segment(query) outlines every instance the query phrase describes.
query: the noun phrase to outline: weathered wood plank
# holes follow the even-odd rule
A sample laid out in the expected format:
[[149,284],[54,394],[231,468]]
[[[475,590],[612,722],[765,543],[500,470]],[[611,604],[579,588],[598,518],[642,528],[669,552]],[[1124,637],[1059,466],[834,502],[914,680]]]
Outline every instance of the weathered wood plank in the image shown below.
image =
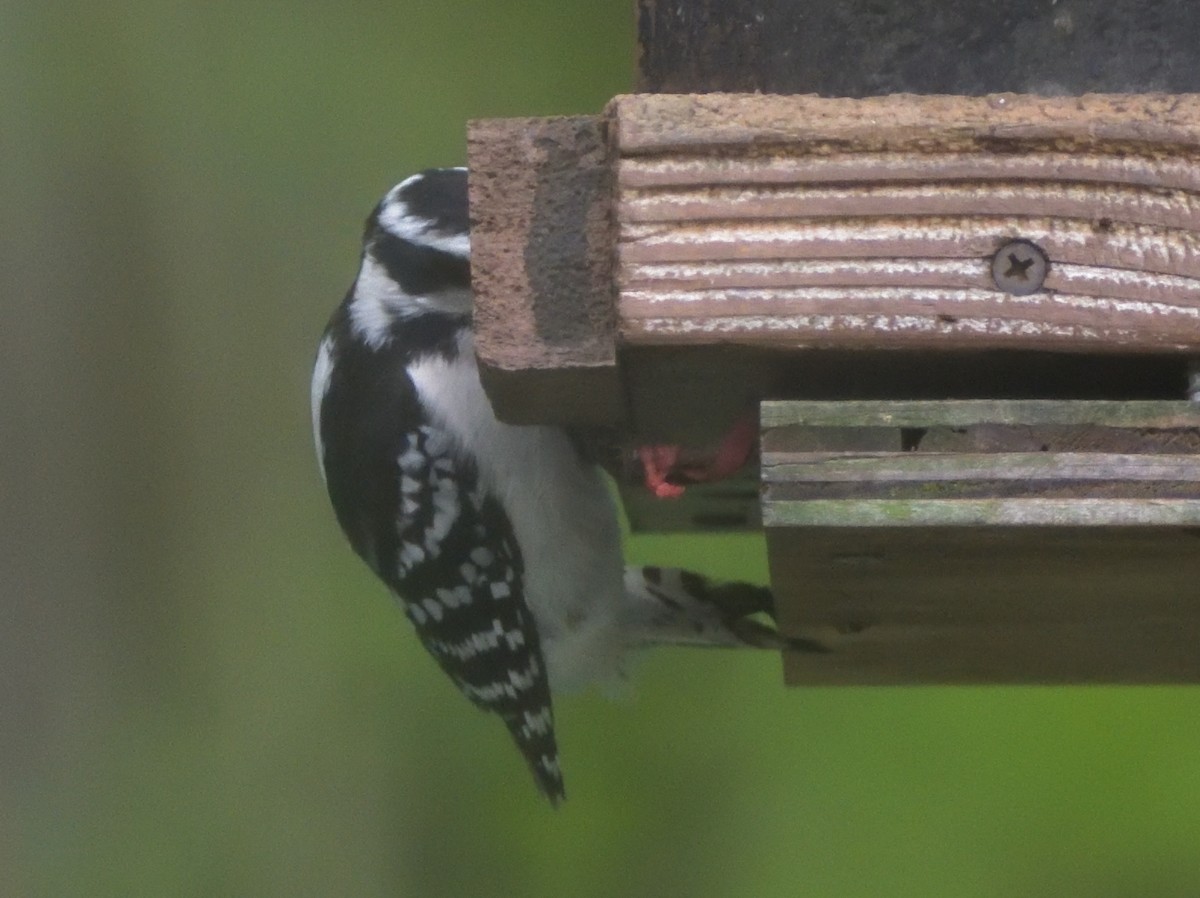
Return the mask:
[[707,153],[719,148],[799,146],[805,156],[855,149],[865,151],[959,152],[1044,145],[1062,150],[1097,147],[1112,144],[1200,148],[1200,94],[1090,94],[1056,97],[1010,93],[981,96],[892,94],[858,99],[754,94],[652,94],[627,94],[613,99],[611,111],[618,130],[615,138],[623,153],[646,154],[683,150]]
[[892,453],[836,452],[768,453],[761,458],[764,480],[770,483],[788,484],[822,482],[884,482],[888,484],[953,480],[1016,480],[1029,481],[1052,480],[1115,481],[1119,480],[1200,482],[1200,455],[1061,452],[1000,452],[982,453],[937,451]]
[[837,651],[819,655],[785,651],[783,661],[785,683],[792,686],[1002,685],[1151,685],[1200,683],[1200,669],[1195,654],[1200,628],[1193,611],[1167,615],[1137,604],[1138,594],[1130,594],[1129,601],[1146,615],[1107,624],[1083,620],[1027,626],[999,623],[960,627],[929,621],[907,626],[874,627],[852,638],[834,641]]
[[[889,125],[862,119],[834,146],[752,146],[740,155],[689,150],[683,156],[642,151],[613,163],[602,117],[473,122],[470,146],[478,347],[484,383],[502,418],[518,423],[611,424],[624,416],[634,432],[683,442],[704,425],[670,426],[684,397],[627,369],[618,377],[617,362],[640,349],[750,348],[757,352],[753,373],[733,375],[706,371],[707,356],[680,366],[674,358],[657,367],[679,369],[680,388],[702,384],[715,412],[706,436],[763,395],[796,395],[794,372],[803,372],[805,386],[827,378],[820,365],[779,350],[870,351],[935,348],[942,356],[1003,350],[1137,356],[1195,354],[1200,344],[1200,243],[1188,227],[1200,188],[1200,153],[1146,142],[1189,122],[1191,97],[1169,112],[1160,97],[1080,99],[994,98],[979,121],[1000,121],[985,134],[906,116],[908,149],[871,152],[853,143]],[[1017,228],[1045,244],[1052,257],[1043,292],[1013,297],[994,288],[987,256]],[[749,102],[768,131],[778,110],[833,103],[842,110],[875,108],[813,98],[707,98],[698,107],[717,130],[732,127],[713,111]],[[1079,126],[1064,146],[1031,138],[1013,123],[1031,116],[1053,131],[1060,112]],[[947,395],[1007,392],[1015,377],[997,372],[992,390],[948,380],[937,393]],[[631,210],[634,242],[619,242],[615,269],[610,213]],[[1025,395],[1069,395],[1068,363],[1058,362],[1061,373]],[[951,99],[908,97],[871,103],[932,103],[945,116],[958,107]],[[1107,145],[1081,124],[1093,112],[1101,117]],[[879,365],[862,354],[860,393],[870,393],[869,371]],[[672,256],[683,232],[700,234],[683,256]],[[643,98],[689,111],[687,98]],[[827,117],[799,126],[829,135]],[[1163,112],[1163,124],[1141,120]],[[977,196],[980,215],[967,214]],[[915,202],[908,217],[895,211]]]
[[769,528],[818,526],[851,528],[876,527],[951,526],[962,527],[1012,526],[1027,527],[1070,526],[1108,527],[1123,526],[1165,526],[1200,527],[1200,499],[1099,499],[1077,498],[1056,500],[1020,497],[1016,499],[885,500],[880,499],[790,500],[765,501],[763,511],[764,525]]
[[1199,525],[1196,502],[1200,501],[1200,411],[1193,403],[1042,401],[1000,402],[863,402],[839,403],[803,402],[765,403],[761,409],[764,522],[769,526],[924,526],[935,525]]
[[[1105,225],[1100,234],[1093,220],[1055,219],[1043,215],[1041,206],[1032,203],[1028,214],[989,215],[966,213],[963,217],[929,216],[916,211],[907,216],[852,218],[849,214],[827,222],[806,217],[792,221],[764,220],[755,213],[739,220],[723,219],[718,223],[681,222],[675,227],[654,223],[621,222],[619,261],[623,264],[646,263],[828,259],[989,258],[1004,241],[1018,235],[1038,243],[1054,262],[1092,268],[1108,267],[1194,279],[1200,271],[1197,255],[1200,236],[1191,231],[1114,222]],[[624,271],[617,272],[624,284]],[[1095,278],[1104,272],[1092,271]]]
[[470,179],[472,278],[474,284],[476,348],[483,382],[499,417],[512,423],[611,424],[621,419],[624,405],[616,358],[610,219],[611,183],[603,121],[594,116],[537,119],[491,119],[468,124],[468,156]]
[[1200,407],[1186,401],[1135,400],[1119,401],[1093,400],[897,400],[794,401],[764,401],[761,406],[761,423],[764,431],[795,425],[810,427],[965,427],[983,424],[1026,426],[1049,425],[1097,425],[1114,428],[1188,429],[1200,427]]
[[[631,294],[643,290],[657,290],[659,302],[670,302],[677,291],[706,290],[713,299],[740,296],[735,291],[769,288],[834,287],[849,289],[875,286],[887,280],[891,284],[951,289],[960,287],[990,290],[993,285],[988,271],[975,260],[924,258],[886,259],[813,259],[780,259],[662,262],[630,262],[622,267],[622,289]],[[1114,300],[1140,300],[1167,311],[1173,306],[1182,306],[1190,317],[1193,307],[1200,304],[1200,281],[1188,277],[1125,271],[1118,278],[1109,273],[1100,276],[1092,267],[1061,262],[1050,271],[1045,282],[1049,290],[1088,298],[1102,314],[1106,301],[1095,298],[1102,288]]]
[[[1153,192],[1121,183],[1076,184],[1065,181],[1060,189],[1050,194],[1041,185],[1018,182],[982,186],[974,181],[955,183],[877,184],[877,177],[862,186],[826,185],[782,188],[765,193],[747,189],[746,184],[706,185],[697,188],[625,193],[620,214],[631,224],[652,224],[747,219],[815,219],[871,216],[879,219],[897,215],[944,216],[1004,216],[1014,208],[1037,206],[1047,218],[1092,218],[1098,206],[1110,210],[1121,222],[1193,230],[1200,226],[1200,197],[1191,192],[1157,187]],[[1054,180],[1062,181],[1061,172],[1055,172]]]
[[638,91],[674,92],[732,90],[773,94],[791,93],[846,97],[906,92],[933,94],[984,94],[999,91],[1077,94],[1095,90],[1122,91],[1166,90],[1176,93],[1200,90],[1200,63],[1195,36],[1200,29],[1200,11],[1191,0],[1078,0],[1068,4],[1031,0],[954,0],[914,0],[885,4],[868,0],[638,0]]
[[[663,157],[651,155],[625,157],[617,174],[619,187],[626,189],[674,188],[732,184],[753,185],[829,184],[883,182],[899,184],[930,179],[929,157],[898,151],[877,153],[861,151],[803,155],[766,154],[737,157],[682,152]],[[960,181],[1017,184],[1024,182],[1116,183],[1192,191],[1200,189],[1200,176],[1193,153],[1184,153],[1172,158],[1127,145],[1115,156],[1080,155],[1042,148],[1035,154],[944,151],[936,156],[937,178],[951,187]]]
[[1039,683],[1200,683],[1200,539],[1193,528],[1079,528],[941,527],[852,529],[809,527],[768,529],[768,544],[781,631],[795,635],[818,636],[833,650],[824,656],[785,654],[785,677],[790,684]]
[[[627,343],[637,345],[691,345],[726,341],[781,348],[944,349],[948,346],[980,345],[1075,352],[1200,352],[1200,304],[1194,307],[1139,301],[1130,303],[1061,294],[1048,301],[1043,297],[1014,297],[987,290],[959,290],[918,287],[896,288],[842,288],[779,289],[767,291],[737,290],[626,292],[621,301],[621,336]],[[1134,318],[1146,319],[1139,327]]]
[[820,638],[832,649],[828,666],[791,654],[784,662],[791,683],[1058,682],[1200,682],[1200,625],[1200,409],[1188,402],[1042,401],[940,401],[774,402],[762,404],[763,514],[781,629],[787,634]]
[[[1200,353],[1200,96],[1122,95],[1054,98],[1010,95],[984,97],[892,96],[857,100],[796,96],[696,94],[619,96],[608,107],[615,150],[619,335],[629,345],[729,343],[784,348],[1042,349],[1063,352]],[[1050,264],[1032,294],[1016,296],[996,286],[990,258],[1015,237],[1038,244]]]

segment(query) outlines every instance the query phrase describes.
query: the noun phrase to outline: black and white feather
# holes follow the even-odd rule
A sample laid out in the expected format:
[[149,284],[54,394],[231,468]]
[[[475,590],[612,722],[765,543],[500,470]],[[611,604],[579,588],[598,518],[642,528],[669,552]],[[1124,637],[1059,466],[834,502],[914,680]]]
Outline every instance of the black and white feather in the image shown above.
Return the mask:
[[564,797],[550,693],[617,676],[627,649],[648,644],[778,645],[775,632],[746,618],[771,607],[769,592],[735,583],[716,587],[699,577],[655,568],[624,568],[617,515],[599,468],[581,458],[565,432],[553,427],[505,425],[496,419],[480,384],[473,350],[466,171],[438,168],[406,179],[387,193],[366,222],[360,272],[320,343],[313,374],[312,411],[318,457],[337,519],[354,549],[400,601],[424,646],[467,698],[503,719],[543,791],[554,803]]

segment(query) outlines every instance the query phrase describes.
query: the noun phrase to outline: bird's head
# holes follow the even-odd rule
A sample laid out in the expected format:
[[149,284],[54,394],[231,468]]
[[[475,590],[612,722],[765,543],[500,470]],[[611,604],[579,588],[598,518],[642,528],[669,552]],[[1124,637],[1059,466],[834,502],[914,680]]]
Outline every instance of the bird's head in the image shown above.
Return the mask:
[[368,345],[377,348],[389,342],[397,326],[429,316],[457,319],[464,325],[469,321],[472,305],[469,256],[469,229],[466,168],[430,169],[405,179],[388,191],[367,220],[364,230],[361,266],[347,303],[352,331]]

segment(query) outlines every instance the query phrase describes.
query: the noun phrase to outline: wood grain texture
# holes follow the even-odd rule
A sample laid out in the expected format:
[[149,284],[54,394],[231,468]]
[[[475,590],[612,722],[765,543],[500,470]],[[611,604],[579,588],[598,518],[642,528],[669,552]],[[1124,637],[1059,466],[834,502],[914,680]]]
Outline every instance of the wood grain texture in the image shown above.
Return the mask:
[[1094,426],[1134,432],[1144,430],[1189,432],[1200,428],[1200,407],[1188,401],[1132,400],[1113,401],[1109,400],[892,400],[793,401],[765,401],[760,408],[761,421],[768,445],[786,445],[780,440],[796,438],[788,427],[847,427],[859,431],[870,427],[909,428],[917,427],[974,428],[976,433],[991,425],[1062,427]]
[[819,637],[833,650],[823,655],[785,653],[785,679],[791,685],[855,685],[1085,683],[1200,683],[1200,596],[1200,535],[1188,528],[972,528],[940,527],[831,529],[813,527],[767,529],[773,585],[779,596],[779,626],[784,633]]
[[1200,449],[1200,409],[1187,402],[1021,401],[861,401],[857,402],[774,402],[762,404],[763,514],[781,629],[788,634],[819,637],[832,648],[829,665],[796,655],[785,658],[789,683],[1054,682],[1200,682]]
[[1200,148],[1200,94],[1086,94],[1082,96],[1055,97],[1008,93],[979,97],[903,94],[855,99],[805,95],[711,94],[630,94],[612,100],[614,118],[620,131],[614,136],[623,153],[644,154],[684,148],[706,152],[717,146],[765,148],[798,143],[806,155],[854,150],[974,151],[981,148],[1019,147],[1022,140],[1064,149],[1089,148],[1106,142],[1141,145],[1148,151],[1176,146]]
[[[708,94],[619,96],[609,107],[615,155],[619,334],[629,345],[728,343],[785,348],[985,350],[999,348],[1086,352],[1191,353],[1200,350],[1200,101],[1193,95],[1046,97],[1000,95],[978,98],[905,95],[863,99]],[[1038,243],[1051,261],[1042,291],[1016,297],[995,288],[989,259],[1006,241],[1019,237]]]
[[854,97],[898,93],[980,95],[998,92],[1080,94],[1090,91],[1134,92],[1162,90],[1178,93],[1200,90],[1200,8],[1189,0],[1075,0],[1053,3],[1042,0],[906,0],[902,4],[867,0],[638,0],[638,91],[646,92],[742,91],[769,94],[817,94],[830,97]]
[[1041,401],[783,402],[764,403],[761,411],[764,523],[768,526],[911,526],[946,525],[1075,526],[1161,525],[1200,526],[1200,409],[1188,402]]
[[474,286],[476,346],[482,380],[499,417],[509,422],[608,425],[620,420],[623,408],[616,356],[610,218],[611,184],[603,122],[596,116],[481,120],[470,123],[467,135],[470,179],[472,278]]

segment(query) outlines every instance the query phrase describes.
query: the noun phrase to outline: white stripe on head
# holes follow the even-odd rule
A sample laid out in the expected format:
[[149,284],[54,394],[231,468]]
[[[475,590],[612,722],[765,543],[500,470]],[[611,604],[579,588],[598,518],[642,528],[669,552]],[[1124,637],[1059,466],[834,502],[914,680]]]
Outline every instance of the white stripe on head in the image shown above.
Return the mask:
[[[378,219],[379,226],[399,238],[436,249],[467,260],[470,252],[470,239],[467,233],[448,233],[436,229],[435,224],[425,217],[412,214],[407,203],[401,198],[406,189],[426,177],[422,172],[406,178],[388,192],[381,207]],[[456,171],[466,171],[460,167]]]
[[470,314],[472,307],[472,294],[469,288],[454,288],[421,295],[409,294],[389,275],[385,267],[369,251],[364,254],[361,268],[353,289],[353,297],[348,307],[352,331],[371,348],[377,350],[389,341],[391,326],[395,321],[429,312],[458,316]]
[[398,317],[405,317],[416,313],[415,300],[402,290],[388,274],[384,266],[369,253],[364,254],[361,268],[353,289],[353,296],[348,309],[353,332],[373,349],[378,349],[388,342],[392,322]]

